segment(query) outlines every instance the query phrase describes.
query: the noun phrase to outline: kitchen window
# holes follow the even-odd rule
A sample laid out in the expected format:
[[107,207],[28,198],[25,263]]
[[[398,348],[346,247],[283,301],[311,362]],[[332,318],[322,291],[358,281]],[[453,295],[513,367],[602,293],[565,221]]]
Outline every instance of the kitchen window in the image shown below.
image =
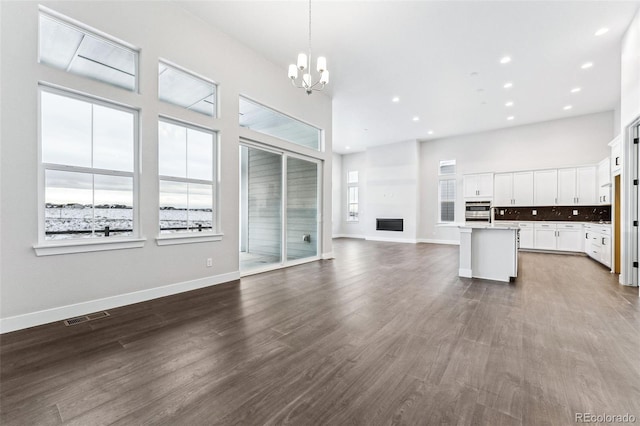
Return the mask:
[[456,187],[456,159],[450,160],[441,160],[439,163],[438,173],[439,177],[438,200],[438,223],[451,223],[455,221],[455,209]]
[[349,171],[347,174],[348,207],[348,211],[347,222],[359,222],[359,180],[358,171]]

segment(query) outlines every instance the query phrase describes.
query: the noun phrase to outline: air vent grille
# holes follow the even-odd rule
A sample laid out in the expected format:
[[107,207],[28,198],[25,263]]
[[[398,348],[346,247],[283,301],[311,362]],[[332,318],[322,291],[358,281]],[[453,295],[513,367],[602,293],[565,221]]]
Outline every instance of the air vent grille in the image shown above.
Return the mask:
[[71,326],[98,319],[109,317],[110,315],[107,311],[102,311],[82,316],[80,316],[64,320],[65,326]]

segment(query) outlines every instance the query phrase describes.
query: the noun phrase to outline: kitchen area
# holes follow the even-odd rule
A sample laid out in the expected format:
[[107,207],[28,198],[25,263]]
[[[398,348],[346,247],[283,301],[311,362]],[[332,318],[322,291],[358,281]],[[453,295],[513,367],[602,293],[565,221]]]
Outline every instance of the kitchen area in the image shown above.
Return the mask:
[[609,143],[611,155],[598,163],[572,167],[492,173],[467,174],[463,176],[463,191],[465,203],[465,224],[460,226],[460,276],[490,279],[501,281],[513,281],[517,276],[517,251],[531,251],[561,254],[586,255],[614,273],[620,273],[620,177],[622,169],[619,137]]

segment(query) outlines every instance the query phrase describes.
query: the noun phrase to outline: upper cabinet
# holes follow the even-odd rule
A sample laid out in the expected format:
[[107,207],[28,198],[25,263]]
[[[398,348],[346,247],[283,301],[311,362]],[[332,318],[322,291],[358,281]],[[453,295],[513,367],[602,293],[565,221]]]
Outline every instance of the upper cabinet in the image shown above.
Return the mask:
[[615,137],[609,144],[611,148],[611,155],[610,159],[611,163],[611,172],[613,175],[617,175],[621,173],[622,165],[622,153],[621,140],[620,136]]
[[493,173],[485,173],[481,174],[463,175],[463,193],[465,199],[491,199],[493,196]]
[[494,178],[494,205],[502,207],[509,206],[529,206],[533,205],[534,197],[533,185],[534,183],[533,179],[534,173],[529,171],[525,172],[505,173],[496,174]]
[[540,170],[534,172],[534,206],[551,206],[557,204],[558,192],[558,169],[553,169],[551,170]]
[[611,178],[611,171],[610,167],[611,163],[609,158],[605,158],[599,163],[598,168],[598,199],[600,204],[611,204],[611,189],[612,185]]
[[585,167],[558,169],[558,190],[557,205],[592,205],[597,204],[597,175],[595,166],[585,166]]

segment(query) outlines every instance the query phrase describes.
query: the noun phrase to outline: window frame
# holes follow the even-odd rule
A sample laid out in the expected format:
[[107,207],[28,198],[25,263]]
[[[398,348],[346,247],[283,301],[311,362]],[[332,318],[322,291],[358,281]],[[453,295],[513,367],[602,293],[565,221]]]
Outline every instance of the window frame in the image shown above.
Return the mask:
[[[445,177],[440,177],[438,180],[438,224],[451,224],[456,222],[456,215],[455,210],[457,191],[457,180],[454,174],[450,174]],[[449,221],[450,220],[443,220],[442,215],[442,202],[453,202],[453,219]],[[453,199],[443,199],[442,192],[442,182],[446,181],[452,182],[453,186]]]
[[[360,200],[359,187],[359,170],[348,170],[347,173],[347,179],[346,177],[347,185],[347,215],[346,222],[351,223],[358,223],[360,216],[360,205],[359,198]],[[350,198],[352,188],[355,188],[358,202],[353,203],[351,201],[351,196]],[[352,205],[357,205],[357,216],[353,219],[350,214]],[[350,180],[350,174],[355,172],[356,180]]]
[[161,99],[160,94],[160,74],[158,74],[158,81],[157,94],[159,103],[168,105],[205,116],[205,119],[218,119],[220,114],[219,103],[219,84],[215,81],[200,74],[192,71],[164,58],[160,57],[158,60],[158,66],[162,65],[168,68],[171,68],[192,78],[198,80],[211,84],[214,88],[213,97],[214,95],[213,115],[211,115],[179,105],[175,103]]
[[[220,200],[220,164],[219,160],[220,156],[220,132],[214,129],[189,122],[165,115],[159,115],[157,122],[158,126],[163,122],[193,130],[208,133],[212,135],[212,180],[210,181],[185,177],[181,178],[171,176],[161,175],[158,168],[157,180],[158,184],[158,198],[160,191],[160,180],[175,182],[205,184],[211,184],[212,188],[212,229],[208,231],[182,231],[170,233],[162,233],[160,226],[160,221],[158,215],[156,242],[159,246],[214,241],[221,241],[224,235],[220,230],[220,216],[219,212]],[[158,151],[158,167],[160,159],[159,138],[159,132],[157,141]],[[157,207],[159,214],[160,208],[159,197]]]
[[[84,79],[88,79],[94,81],[131,93],[140,94],[140,49],[131,44],[124,41],[113,36],[53,10],[39,4],[37,43],[37,62],[45,66],[61,70]],[[134,54],[134,68],[135,72],[134,79],[134,87],[131,89],[110,83],[110,82],[60,68],[41,62],[40,27],[40,16],[44,16],[60,24],[84,33],[95,38],[100,39],[109,44],[111,44],[128,51]]]
[[[38,241],[34,248],[38,256],[129,248],[143,247],[145,239],[141,237],[139,192],[140,178],[140,110],[134,107],[73,90],[39,82],[37,91],[38,183],[37,197],[38,203]],[[133,114],[133,172],[127,172],[83,166],[74,166],[43,162],[42,117],[42,92],[46,92],[108,108]],[[46,203],[46,170],[53,170],[98,175],[130,177],[133,179],[132,210],[132,236],[117,236],[98,238],[73,238],[61,240],[47,240],[45,227]]]

